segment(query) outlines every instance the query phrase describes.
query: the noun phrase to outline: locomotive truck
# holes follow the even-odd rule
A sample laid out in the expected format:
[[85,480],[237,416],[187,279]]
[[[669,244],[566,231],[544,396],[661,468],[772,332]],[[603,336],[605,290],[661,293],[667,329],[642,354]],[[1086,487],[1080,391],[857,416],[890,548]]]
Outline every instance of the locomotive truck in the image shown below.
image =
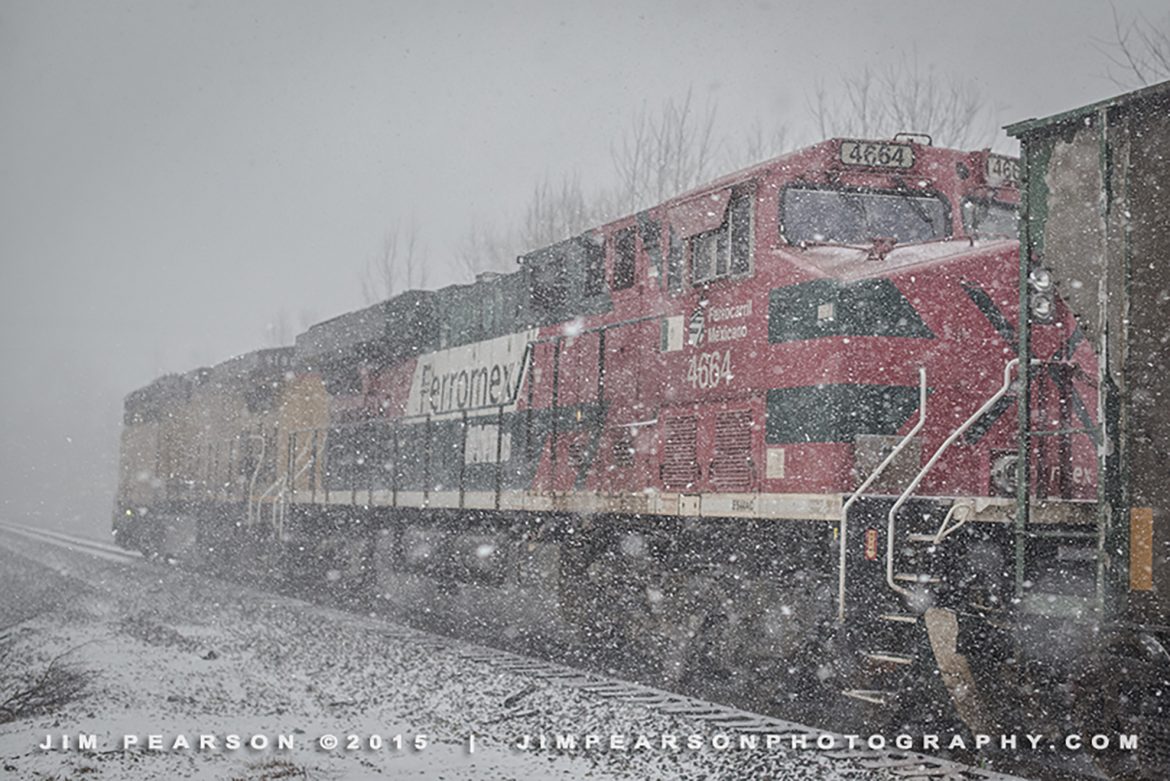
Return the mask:
[[[412,291],[310,327],[294,343],[159,380],[127,397],[115,534],[119,543],[207,568],[317,589],[495,642],[627,660],[649,681],[767,710],[784,701],[841,699],[893,724],[925,723],[943,701],[971,728],[1069,728],[1103,717],[1143,734],[1141,761],[1148,768],[1166,759],[1166,505],[1157,456],[1168,435],[1156,377],[1165,377],[1165,344],[1157,339],[1166,243],[1165,207],[1149,191],[1165,182],[1165,119],[1135,109],[1170,95],[1164,86],[1069,115],[1011,127],[1023,140],[1024,159],[936,148],[925,138],[833,139],[761,164],[517,259],[519,270],[433,291]],[[1161,227],[1139,229],[1117,215],[1145,209]],[[1099,161],[1096,179],[1065,168]],[[1081,240],[1089,222],[1101,228],[1097,246]],[[1022,177],[1026,218],[1016,234]],[[1130,116],[1155,116],[1136,134]]]

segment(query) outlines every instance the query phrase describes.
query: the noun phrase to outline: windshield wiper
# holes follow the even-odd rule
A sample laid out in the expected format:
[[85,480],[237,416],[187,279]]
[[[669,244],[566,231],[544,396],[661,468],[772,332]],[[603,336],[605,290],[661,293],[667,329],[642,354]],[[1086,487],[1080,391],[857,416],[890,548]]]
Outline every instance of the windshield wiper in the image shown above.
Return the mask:
[[901,199],[909,203],[919,217],[923,222],[931,227],[933,236],[934,222],[933,218],[920,201],[920,196],[915,195],[914,192],[907,187],[904,180],[898,179],[894,179],[898,189],[896,193]]
[[838,198],[843,202],[859,216],[861,224],[864,226],[867,222],[865,205],[859,193],[843,190],[836,190]]

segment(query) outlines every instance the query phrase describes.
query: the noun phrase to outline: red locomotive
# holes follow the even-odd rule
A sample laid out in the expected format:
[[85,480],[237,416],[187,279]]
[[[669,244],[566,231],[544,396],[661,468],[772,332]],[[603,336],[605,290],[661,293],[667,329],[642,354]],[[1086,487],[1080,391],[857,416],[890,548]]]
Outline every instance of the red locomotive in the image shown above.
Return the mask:
[[378,599],[386,609],[425,613],[475,636],[621,655],[638,661],[646,678],[767,709],[792,693],[842,695],[903,720],[923,681],[941,681],[970,726],[990,719],[977,660],[1004,647],[1003,622],[1021,603],[1013,581],[1021,473],[1033,498],[1024,531],[1037,539],[1024,566],[1034,601],[1079,599],[1094,582],[1099,467],[1096,442],[1075,432],[1100,425],[1096,354],[1062,299],[1033,297],[1030,348],[1052,371],[1029,374],[1027,409],[1042,446],[1031,448],[1024,468],[1018,458],[1020,262],[1016,247],[1019,162],[995,154],[936,149],[915,136],[890,140],[831,140],[781,157],[521,258],[519,271],[433,292],[415,291],[311,327],[291,349],[267,351],[156,383],[128,397],[117,535],[124,543],[214,566],[232,566]]

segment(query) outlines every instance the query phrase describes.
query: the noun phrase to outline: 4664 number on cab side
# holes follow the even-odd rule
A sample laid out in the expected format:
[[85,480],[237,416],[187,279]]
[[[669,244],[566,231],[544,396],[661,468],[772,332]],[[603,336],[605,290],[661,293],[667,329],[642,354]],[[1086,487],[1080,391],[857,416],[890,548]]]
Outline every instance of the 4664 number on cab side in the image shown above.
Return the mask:
[[688,363],[686,380],[693,388],[707,389],[729,384],[732,378],[731,365],[731,350],[698,353],[691,356]]

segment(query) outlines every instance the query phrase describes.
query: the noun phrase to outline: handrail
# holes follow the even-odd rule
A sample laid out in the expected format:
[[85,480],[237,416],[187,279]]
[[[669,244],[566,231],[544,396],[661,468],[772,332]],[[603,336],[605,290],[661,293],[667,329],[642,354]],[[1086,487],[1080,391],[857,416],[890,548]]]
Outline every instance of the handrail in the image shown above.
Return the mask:
[[[971,517],[973,508],[967,502],[956,501],[948,511],[933,538],[933,544],[937,545],[964,525]],[[951,518],[957,518],[956,523],[950,524]]]
[[255,497],[255,501],[258,505],[275,490],[282,485],[286,478],[286,475],[281,475],[266,489],[257,497]]
[[290,490],[296,492],[296,488],[295,481],[312,467],[312,449],[310,443],[306,443],[306,446],[302,449],[301,454],[304,458],[302,463],[302,458],[298,456],[294,461],[294,466],[299,462],[301,465],[300,469],[294,474],[289,482],[291,489],[287,486],[282,487],[282,495]]
[[897,585],[894,581],[894,560],[896,517],[898,511],[949,447],[1007,393],[1012,384],[1011,372],[1019,363],[1019,358],[1013,358],[1005,365],[1003,385],[973,414],[947,437],[902,493],[891,508],[888,514],[887,534],[886,577],[887,584],[892,590],[905,596],[911,595],[911,591]]
[[843,505],[840,526],[838,617],[839,622],[845,622],[846,581],[846,567],[848,514],[851,507],[868,487],[877,479],[897,456],[912,440],[924,426],[926,419],[926,398],[927,394],[926,371],[924,367],[919,367],[919,420],[869,476],[853,493]]
[[[299,455],[293,459],[293,467],[301,463],[300,469],[288,480],[288,474],[286,470],[285,479],[276,498],[276,504],[273,508],[273,515],[272,522],[277,539],[283,538],[285,518],[291,484],[291,492],[296,493],[295,483],[297,479],[313,466],[313,457],[311,442],[306,442]],[[279,520],[276,519],[279,513]]]
[[[284,473],[277,477],[268,488],[265,489],[259,496],[255,498],[256,503],[259,504],[277,489],[282,489],[279,493],[283,493],[288,479],[289,470],[287,468]],[[299,455],[294,458],[291,466],[295,467],[295,465],[301,461],[301,456],[309,455],[310,445],[306,442]],[[304,471],[303,467],[299,473],[295,476],[299,477]]]
[[[262,520],[263,507],[265,499],[272,496],[272,522],[275,529],[277,525],[276,518],[277,509],[275,504],[283,502],[286,492],[289,470],[275,479],[258,497],[254,493],[255,483],[261,466],[265,449],[265,442],[263,438],[253,434],[253,438],[261,438],[261,452],[257,465],[250,482],[247,515],[247,523],[249,527],[259,524]],[[302,457],[310,455],[311,444],[307,443],[293,459],[292,468],[302,461]],[[294,479],[304,473],[311,463],[311,459],[307,459]]]
[[255,483],[263,464],[266,446],[266,438],[262,433],[250,435],[250,439],[259,439],[261,444],[260,453],[256,458],[256,462],[248,488],[247,525],[250,528],[253,524],[253,510]]

